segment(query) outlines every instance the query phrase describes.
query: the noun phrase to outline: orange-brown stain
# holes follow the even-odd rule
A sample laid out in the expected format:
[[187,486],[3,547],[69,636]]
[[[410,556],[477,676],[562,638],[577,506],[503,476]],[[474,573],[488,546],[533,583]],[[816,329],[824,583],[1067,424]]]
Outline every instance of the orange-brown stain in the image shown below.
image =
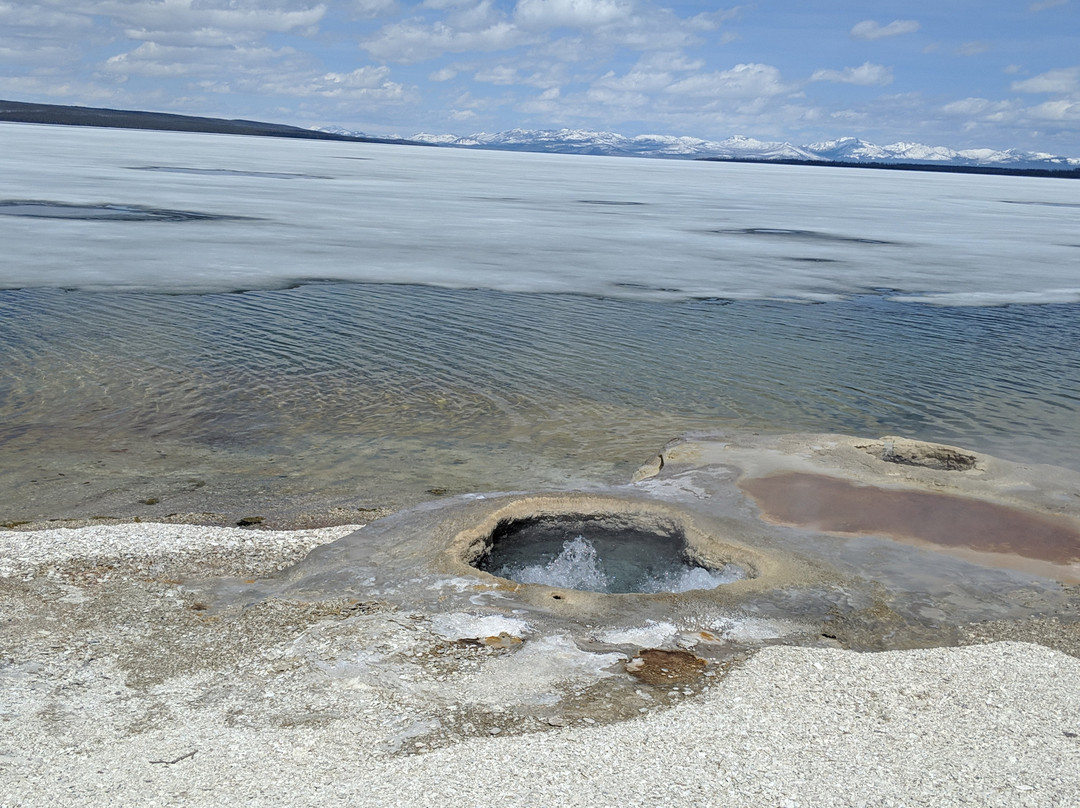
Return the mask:
[[837,533],[883,535],[926,542],[950,548],[965,548],[983,552],[1015,554],[1026,558],[1060,564],[1080,561],[1080,527],[1069,519],[959,496],[916,491],[883,489],[827,476],[804,473],[785,473],[740,481],[739,486],[756,501],[765,520]]

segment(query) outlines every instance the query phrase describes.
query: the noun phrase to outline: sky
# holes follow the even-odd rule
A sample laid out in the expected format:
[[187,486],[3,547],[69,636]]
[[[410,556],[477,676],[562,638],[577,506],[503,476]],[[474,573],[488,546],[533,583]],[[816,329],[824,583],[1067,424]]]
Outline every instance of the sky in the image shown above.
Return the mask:
[[801,145],[852,135],[882,145],[905,141],[960,148],[1013,148],[1080,158],[1080,0],[908,0],[897,2],[766,0],[731,6],[694,0],[83,0],[0,0],[0,98],[271,121],[302,126],[339,126],[376,135],[465,134],[512,129],[581,129],[636,134],[688,135],[717,141],[737,134]]

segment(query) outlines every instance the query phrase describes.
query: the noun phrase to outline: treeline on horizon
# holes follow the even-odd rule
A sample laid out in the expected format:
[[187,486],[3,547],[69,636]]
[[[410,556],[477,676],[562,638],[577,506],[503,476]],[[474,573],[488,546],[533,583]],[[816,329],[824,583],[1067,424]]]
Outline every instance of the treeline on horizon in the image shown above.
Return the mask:
[[1080,179],[1080,169],[1052,169],[1012,168],[997,166],[981,166],[926,163],[898,163],[839,161],[822,160],[770,159],[711,157],[695,158],[700,161],[774,165],[816,166],[949,173],[1065,178]]
[[[307,139],[431,146],[404,139],[380,138],[356,135],[343,135],[287,125],[239,119],[224,119],[163,113],[0,100],[0,122],[10,122],[148,130],[214,133]],[[698,157],[698,161],[780,165],[821,166],[870,169],[1064,178],[1080,179],[1080,169],[1043,169],[920,163],[899,163],[723,157]]]
[[164,113],[35,103],[0,100],[0,121],[60,125],[119,128],[124,129],[232,134],[322,140],[403,144],[412,144],[406,140],[335,134],[286,125],[239,119],[224,119]]

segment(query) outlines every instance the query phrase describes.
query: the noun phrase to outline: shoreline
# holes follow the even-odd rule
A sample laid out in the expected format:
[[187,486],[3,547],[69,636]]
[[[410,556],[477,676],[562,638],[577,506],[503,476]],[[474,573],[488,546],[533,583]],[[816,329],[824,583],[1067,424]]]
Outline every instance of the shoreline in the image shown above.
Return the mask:
[[[887,595],[887,577],[872,576],[880,590],[842,574],[843,552],[872,552],[883,572],[911,567],[921,549],[877,539],[842,541],[767,523],[734,487],[737,478],[781,479],[793,470],[849,478],[873,497],[874,484],[936,490],[1050,512],[1064,511],[1075,478],[945,446],[885,438],[878,442],[832,435],[793,436],[747,441],[686,439],[668,444],[623,487],[566,496],[585,514],[590,496],[632,513],[646,501],[673,514],[713,508],[726,520],[715,533],[737,541],[736,516],[760,551],[783,563],[776,541],[818,542],[837,572],[816,585],[812,568],[768,584],[769,566],[760,567],[761,596],[700,592],[675,595],[612,595],[521,586],[441,561],[444,548],[514,502],[543,503],[546,496],[457,496],[386,514],[345,508],[310,509],[286,531],[268,518],[245,527],[136,521],[0,531],[0,808],[55,802],[75,806],[245,804],[302,806],[533,805],[930,806],[1038,806],[1068,804],[1080,790],[1080,628],[1073,586],[1052,597],[1046,583],[935,556],[928,575],[962,573],[964,586],[1011,581],[1015,611],[989,599],[973,621],[953,590],[911,589],[907,608],[921,629],[900,616],[902,586]],[[357,515],[363,520],[322,527],[318,521]]]
[[[635,696],[613,686],[603,670],[553,679],[551,665],[577,651],[550,643],[521,670],[512,667],[513,653],[461,637],[432,644],[425,616],[354,603],[300,604],[274,600],[224,616],[203,612],[180,577],[269,574],[352,529],[348,526],[294,532],[132,523],[41,532],[0,531],[0,605],[7,642],[0,669],[6,696],[0,716],[0,805],[14,806],[56,801],[70,805],[211,804],[234,799],[243,804],[314,806],[335,798],[353,805],[485,805],[497,794],[501,804],[630,805],[763,805],[1031,805],[1064,804],[1080,790],[1080,631],[1062,624],[1043,641],[1073,640],[1072,656],[1027,641],[873,653],[776,645],[667,694],[651,687],[648,706],[619,713],[613,700]],[[546,718],[510,721],[501,700],[534,698],[523,675],[560,697]],[[326,649],[357,633],[368,640],[331,664]],[[1012,624],[1016,637],[1037,641],[1050,623]],[[967,634],[966,643],[1001,639],[1004,627],[985,624],[986,635]],[[598,682],[609,690],[586,711],[582,694]],[[364,660],[378,648],[395,650],[374,667]],[[453,687],[457,704],[438,699],[438,687]],[[434,650],[450,648],[459,661],[454,669]],[[528,637],[525,648],[550,641]]]
[[394,509],[389,507],[345,507],[329,504],[323,508],[270,510],[262,509],[257,513],[237,517],[237,513],[203,512],[188,512],[149,517],[135,514],[118,516],[66,517],[22,520],[0,524],[0,532],[35,533],[57,530],[70,530],[89,527],[115,527],[129,525],[182,525],[212,528],[235,528],[257,531],[291,531],[314,530],[344,526],[361,526],[394,513]]

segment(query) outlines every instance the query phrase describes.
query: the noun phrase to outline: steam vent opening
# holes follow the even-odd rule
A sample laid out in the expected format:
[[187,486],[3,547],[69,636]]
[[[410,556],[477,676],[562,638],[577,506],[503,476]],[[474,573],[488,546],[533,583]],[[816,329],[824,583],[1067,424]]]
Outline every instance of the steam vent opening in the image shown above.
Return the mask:
[[569,514],[499,520],[490,537],[489,549],[473,565],[494,575],[522,583],[606,593],[655,593],[710,589],[748,577],[748,571],[735,563],[726,563],[714,570],[696,562],[689,551],[684,530],[676,523],[651,521],[649,525],[637,524],[626,516]]

